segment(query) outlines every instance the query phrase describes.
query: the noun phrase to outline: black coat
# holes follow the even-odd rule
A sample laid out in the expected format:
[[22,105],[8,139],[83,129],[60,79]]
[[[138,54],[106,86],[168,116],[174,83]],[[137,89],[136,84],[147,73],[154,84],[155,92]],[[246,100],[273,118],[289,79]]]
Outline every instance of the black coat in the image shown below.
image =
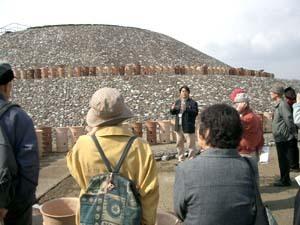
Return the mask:
[[[198,106],[197,102],[196,102],[190,98],[188,98],[186,102],[186,110],[183,112],[182,117],[182,127],[183,133],[195,133],[195,121],[196,117],[198,114]],[[174,109],[170,109],[170,113],[173,115],[176,115],[175,126],[175,131],[178,131],[179,129],[179,119],[178,115],[180,111],[181,104],[181,100],[180,99],[175,102],[175,107]]]

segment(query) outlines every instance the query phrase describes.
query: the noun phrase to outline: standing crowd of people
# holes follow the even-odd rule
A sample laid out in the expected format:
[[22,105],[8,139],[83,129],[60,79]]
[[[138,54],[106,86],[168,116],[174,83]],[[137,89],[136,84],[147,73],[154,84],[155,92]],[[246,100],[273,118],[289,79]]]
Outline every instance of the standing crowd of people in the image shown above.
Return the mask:
[[[251,100],[245,89],[235,88],[230,95],[232,106],[221,103],[209,106],[199,114],[197,102],[190,97],[190,88],[185,85],[179,88],[179,98],[170,106],[170,113],[175,116],[176,147],[178,154],[178,162],[176,168],[174,188],[174,210],[177,217],[187,225],[199,224],[204,225],[250,225],[257,224],[260,207],[256,199],[260,199],[258,164],[260,154],[264,145],[263,124],[262,118],[255,113],[250,104]],[[132,132],[122,126],[122,122],[134,116],[117,89],[104,87],[96,91],[90,99],[90,107],[86,117],[88,133],[81,136],[66,156],[69,171],[80,187],[79,206],[76,216],[76,224],[88,225],[93,224],[132,224],[155,225],[159,194],[159,186],[156,163],[149,143],[143,139],[134,136]],[[35,191],[38,183],[39,161],[36,136],[32,120],[19,106],[9,102],[14,75],[11,66],[6,63],[0,63],[0,220],[6,225],[32,225],[32,205],[35,201]],[[285,89],[279,84],[270,89],[271,99],[276,103],[272,124],[272,129],[277,151],[280,173],[280,179],[275,182],[275,186],[291,186],[290,170],[299,171],[298,129],[300,122],[300,94],[296,97],[295,91],[290,87]],[[300,225],[300,190],[295,199],[295,208],[294,225]],[[197,157],[196,138],[198,141],[201,152]],[[199,129],[196,130],[196,116],[199,116]],[[185,141],[188,149],[187,155],[185,149]],[[266,222],[259,225],[270,224]]]

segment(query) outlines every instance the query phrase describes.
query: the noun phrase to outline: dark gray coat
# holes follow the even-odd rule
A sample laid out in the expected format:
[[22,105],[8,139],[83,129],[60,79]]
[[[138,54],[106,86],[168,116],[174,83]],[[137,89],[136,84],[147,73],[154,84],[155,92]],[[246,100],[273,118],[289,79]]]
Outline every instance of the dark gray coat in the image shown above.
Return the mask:
[[192,160],[186,161],[177,166],[174,188],[174,209],[177,216],[183,220],[185,225],[252,225],[255,214],[255,199],[254,180],[251,169],[247,163],[238,153],[236,149],[208,149],[199,156]]
[[297,137],[297,130],[293,120],[293,115],[291,107],[290,107],[286,101],[282,99],[275,107],[274,115],[272,123],[272,132],[276,143],[277,142],[285,142]]

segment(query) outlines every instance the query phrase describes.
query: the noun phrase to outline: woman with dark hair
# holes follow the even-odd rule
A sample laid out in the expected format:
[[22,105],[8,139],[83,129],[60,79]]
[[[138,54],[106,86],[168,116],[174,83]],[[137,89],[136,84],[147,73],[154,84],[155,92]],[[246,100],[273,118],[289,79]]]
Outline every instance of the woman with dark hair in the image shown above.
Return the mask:
[[252,225],[255,218],[255,180],[252,168],[255,169],[255,165],[250,166],[238,153],[237,148],[241,139],[243,129],[238,112],[231,106],[224,104],[216,104],[205,109],[200,115],[199,144],[204,151],[196,158],[182,163],[177,166],[174,188],[174,206],[175,212],[180,219],[187,225],[199,224],[204,225],[214,225],[218,224],[227,225]]
[[[292,147],[288,148],[288,158],[290,165],[290,171],[295,172],[299,172],[299,158],[298,139],[298,129],[296,129],[296,133],[297,133],[293,139],[291,141],[291,146]],[[293,114],[293,105],[295,105],[296,101],[296,91],[291,87],[287,87],[284,91],[285,99],[289,106]],[[296,124],[294,118],[294,123]]]

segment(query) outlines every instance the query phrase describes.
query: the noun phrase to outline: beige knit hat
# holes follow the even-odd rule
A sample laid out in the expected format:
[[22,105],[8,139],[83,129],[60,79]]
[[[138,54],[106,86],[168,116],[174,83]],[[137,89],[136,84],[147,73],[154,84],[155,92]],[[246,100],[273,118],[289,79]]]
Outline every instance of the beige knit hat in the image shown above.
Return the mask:
[[90,108],[87,114],[86,120],[89,127],[105,126],[110,125],[114,125],[118,124],[127,119],[133,117],[133,114],[124,102],[124,100],[122,96],[118,90],[114,88],[109,88],[105,87],[100,89],[94,93],[90,101]]

